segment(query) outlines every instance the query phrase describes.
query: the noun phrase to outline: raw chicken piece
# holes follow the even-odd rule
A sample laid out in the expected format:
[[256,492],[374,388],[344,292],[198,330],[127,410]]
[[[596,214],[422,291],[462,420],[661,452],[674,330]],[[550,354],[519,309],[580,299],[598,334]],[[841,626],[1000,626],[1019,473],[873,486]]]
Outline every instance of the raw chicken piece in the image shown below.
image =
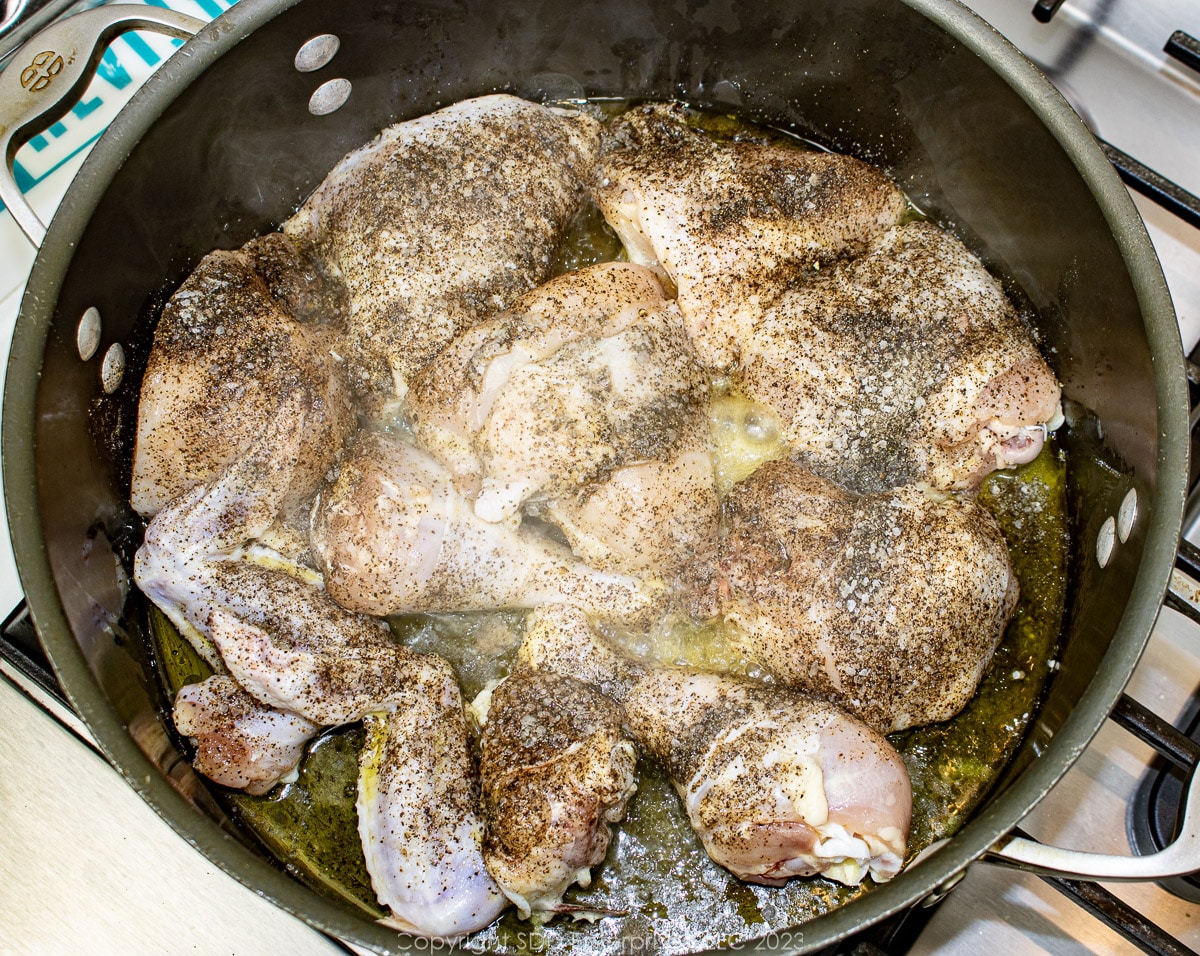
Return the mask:
[[[477,782],[469,754],[458,686],[448,663],[434,656],[417,655],[395,642],[383,622],[347,611],[328,597],[317,574],[294,566],[253,542],[271,523],[296,469],[305,411],[293,397],[250,450],[209,485],[195,488],[161,511],[151,523],[135,561],[135,581],[211,662],[267,709],[258,719],[294,729],[366,720],[370,740],[360,763],[360,831],[374,886],[403,929],[429,936],[458,936],[487,926],[508,902],[486,874],[482,853],[482,827],[477,815]],[[194,691],[184,699],[182,732],[205,729],[203,716],[188,708],[200,695]]]
[[740,649],[767,666],[778,680],[829,698],[883,733],[951,718],[971,699],[1015,608],[1019,588],[1003,536],[993,517],[971,497],[932,493],[911,485],[887,492],[858,496],[789,462],[769,462],[733,488],[724,501],[728,532],[716,571],[715,605],[704,609],[738,625]]
[[610,824],[619,822],[636,787],[636,750],[622,729],[623,714],[618,706],[591,687],[571,677],[517,667],[496,689],[489,691],[481,744],[482,809],[486,825],[484,853],[488,869],[524,919],[532,912],[572,912],[580,908],[564,906],[561,897],[574,882],[586,888],[591,883],[591,868],[603,862],[611,837]]
[[201,682],[183,687],[176,696],[173,711],[174,724],[180,733],[193,739],[197,749],[194,765],[196,769],[219,784],[257,795],[267,793],[276,783],[294,780],[307,743],[319,730],[319,726],[299,716],[266,707],[244,691],[229,676],[215,675]]
[[574,553],[589,565],[602,570],[674,578],[689,562],[715,554],[720,513],[708,429],[689,429],[681,452],[664,461],[654,460],[618,467],[603,481],[593,482],[570,494],[544,503],[537,511],[552,520],[562,531]]
[[795,274],[862,251],[874,237],[897,222],[907,207],[902,192],[878,169],[848,156],[809,150],[775,141],[719,141],[687,123],[687,110],[679,104],[653,104],[627,111],[608,131],[595,197],[607,220],[622,240],[631,260],[661,270],[677,287],[679,304],[700,357],[712,369],[726,369],[733,365],[750,326],[765,306]]
[[597,634],[582,611],[568,606],[545,606],[531,614],[519,658],[524,664],[586,680],[623,705],[634,739],[663,764],[709,857],[742,879],[767,885],[782,885],[789,877],[819,874],[849,885],[857,885],[869,872],[878,883],[895,876],[903,862],[911,813],[911,786],[903,760],[880,734],[829,704],[803,694],[740,678],[654,664],[620,655]]
[[492,524],[481,519],[454,486],[450,473],[421,450],[383,434],[366,432],[342,464],[339,477],[322,492],[313,516],[312,544],[324,571],[325,584],[333,598],[351,610],[377,615],[532,607],[548,601],[573,600],[601,617],[646,622],[663,610],[667,591],[661,582],[595,570],[577,561],[568,550],[511,522]]
[[475,98],[385,129],[373,142],[345,156],[283,228],[285,233],[311,240],[329,267],[345,279],[351,302],[347,358],[354,371],[353,387],[368,399],[368,409],[379,415],[406,393],[408,379],[458,333],[487,314],[503,308],[548,277],[551,257],[592,176],[599,149],[599,123],[582,113],[551,109],[507,95]]
[[141,515],[152,516],[182,493],[212,480],[256,441],[290,395],[302,396],[306,412],[300,461],[282,506],[285,513],[297,511],[320,483],[356,424],[342,370],[334,354],[345,308],[336,283],[326,278],[305,249],[286,237],[275,235],[255,240],[239,251],[215,251],[204,258],[167,304],[158,323],[141,390],[130,502]]
[[337,725],[360,719],[365,713],[390,707],[408,692],[408,684],[421,678],[430,660],[397,644],[382,621],[346,610],[329,597],[317,573],[294,565],[254,541],[270,525],[292,479],[301,442],[297,402],[292,402],[249,451],[210,485],[194,488],[161,511],[150,524],[135,560],[135,581],[214,667],[229,673],[240,686],[264,704],[296,714],[321,725]]
[[365,718],[366,742],[360,756],[357,805],[360,837],[369,874],[378,899],[392,910],[387,922],[409,933],[450,940],[485,928],[510,904],[485,868],[482,848],[483,827],[478,808],[478,784],[458,685],[449,664],[432,657],[421,684],[397,702],[391,712],[368,714]]
[[[627,464],[672,459],[682,437],[706,420],[708,382],[696,361],[677,308],[666,299],[651,270],[625,263],[605,263],[562,275],[519,300],[510,310],[462,334],[413,379],[409,403],[418,443],[449,467],[461,489],[475,500],[475,512],[487,521],[499,521],[514,515],[526,500],[560,497],[576,492],[580,486]],[[715,493],[707,512],[716,517]]]
[[806,464],[824,476],[860,491],[879,491],[918,479],[941,489],[972,489],[992,470],[1032,461],[1041,449],[1045,431],[1061,422],[1059,386],[1000,285],[958,240],[931,224],[915,222],[887,233],[865,256],[821,271],[788,292],[765,313],[742,344],[742,361],[733,378],[733,388],[776,411],[785,440]]

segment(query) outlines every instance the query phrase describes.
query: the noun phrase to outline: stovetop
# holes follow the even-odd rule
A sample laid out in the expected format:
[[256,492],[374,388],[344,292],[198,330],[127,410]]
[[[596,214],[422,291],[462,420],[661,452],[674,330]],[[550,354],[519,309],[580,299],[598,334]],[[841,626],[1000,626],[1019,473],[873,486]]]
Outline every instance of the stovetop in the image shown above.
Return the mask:
[[[126,953],[346,953],[346,947],[315,932],[239,885],[173,833],[102,758],[4,680],[0,680],[0,856],[10,877],[0,881],[0,951]],[[1163,45],[1176,29],[1200,37],[1200,5],[1193,0],[1066,0],[1048,25],[1032,17],[1033,0],[964,0],[1025,52],[1061,87],[1099,136],[1195,194],[1200,186],[1200,75],[1162,52]],[[1037,877],[977,864],[936,910],[910,951],[914,954],[971,954],[1002,949],[1016,956],[1137,953],[1136,948]],[[1110,721],[1062,782],[1021,825],[1044,842],[1108,853],[1128,853],[1127,808],[1155,753]],[[95,136],[171,48],[168,40],[142,35],[117,41],[84,105],[19,154],[36,211],[47,221]],[[1171,721],[1185,711],[1200,684],[1200,630],[1172,609],[1164,609],[1147,650],[1127,692]],[[1200,230],[1135,194],[1168,278],[1187,352],[1200,341]],[[1108,888],[1190,948],[1200,950],[1200,906],[1179,900],[1153,884],[1120,884]],[[8,341],[33,253],[7,214],[0,211],[0,341]],[[9,550],[0,545],[0,617],[21,598]],[[207,19],[232,4],[228,0],[150,0]]]

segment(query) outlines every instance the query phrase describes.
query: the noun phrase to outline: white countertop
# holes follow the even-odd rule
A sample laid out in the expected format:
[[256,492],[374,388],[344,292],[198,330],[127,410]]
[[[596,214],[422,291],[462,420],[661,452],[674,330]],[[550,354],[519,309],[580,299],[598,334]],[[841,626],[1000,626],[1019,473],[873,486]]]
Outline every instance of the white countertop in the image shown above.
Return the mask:
[[91,954],[121,956],[292,954],[298,956],[344,954],[348,951],[242,886],[176,835],[105,761],[0,678],[0,856],[5,874],[0,882],[0,952],[36,956]]

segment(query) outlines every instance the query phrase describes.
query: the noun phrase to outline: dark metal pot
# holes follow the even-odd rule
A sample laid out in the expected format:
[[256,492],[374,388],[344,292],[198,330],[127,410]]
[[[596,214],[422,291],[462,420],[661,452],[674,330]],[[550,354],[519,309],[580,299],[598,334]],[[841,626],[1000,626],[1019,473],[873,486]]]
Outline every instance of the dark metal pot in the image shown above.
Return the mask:
[[[137,541],[126,497],[136,395],[158,307],[205,252],[235,246],[283,220],[338,158],[388,124],[470,96],[501,89],[532,95],[576,82],[587,95],[674,98],[734,105],[886,167],[926,211],[964,238],[1031,308],[1071,409],[1065,436],[1075,497],[1071,585],[1058,672],[1028,738],[987,802],[947,845],[890,883],[803,927],[790,942],[808,948],[827,943],[924,897],[986,851],[1037,803],[1087,745],[1125,684],[1149,635],[1170,573],[1185,495],[1187,405],[1180,343],[1166,287],[1141,221],[1112,169],[1074,113],[1036,71],[994,31],[953,0],[571,0],[440,0],[342,3],[337,0],[243,0],[174,57],[146,84],[92,152],[50,227],[30,279],[11,353],[4,404],[3,463],[8,512],[22,581],[40,637],[73,704],[133,787],[188,840],[242,881],[321,929],[389,951],[407,949],[407,940],[312,892],[280,871],[240,836],[170,741],[137,630],[143,613],[121,570]],[[113,341],[123,344],[130,369],[114,395],[103,392],[98,358],[80,360],[76,325],[90,306],[103,316],[101,356]],[[341,51],[322,73],[300,73],[291,64],[302,42],[327,31],[341,38]],[[1095,557],[1097,536],[1132,490],[1138,512],[1104,568]],[[334,75],[350,79],[354,89],[344,108],[319,118],[306,109],[315,86]]]

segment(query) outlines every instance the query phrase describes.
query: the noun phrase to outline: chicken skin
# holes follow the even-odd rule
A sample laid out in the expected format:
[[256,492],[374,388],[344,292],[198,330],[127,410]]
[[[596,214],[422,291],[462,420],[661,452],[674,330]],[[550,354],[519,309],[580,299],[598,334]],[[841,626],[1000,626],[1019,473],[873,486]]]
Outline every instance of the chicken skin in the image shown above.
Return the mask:
[[[501,521],[515,514],[526,501],[562,498],[628,464],[673,460],[686,436],[695,435],[707,412],[708,379],[696,360],[677,308],[666,299],[652,271],[625,263],[603,263],[558,277],[519,300],[510,310],[477,326],[454,341],[412,381],[409,404],[418,443],[449,467],[461,489],[475,501],[476,514],[488,521]],[[715,492],[694,521],[716,524]],[[664,497],[658,510],[671,504]]]
[[602,638],[581,610],[563,605],[542,607],[531,615],[519,654],[522,664],[588,681],[623,706],[633,738],[663,765],[709,857],[742,880],[780,886],[791,877],[818,875],[856,886],[869,872],[878,883],[894,877],[903,863],[911,814],[911,786],[903,760],[881,735],[829,704],[803,694],[741,678],[649,663],[622,655]]
[[687,122],[687,110],[679,104],[652,104],[627,111],[608,129],[595,197],[605,217],[624,244],[631,261],[657,269],[678,288],[677,300],[701,360],[710,368],[724,371],[734,365],[753,320],[794,275],[864,250],[872,239],[899,220],[908,206],[903,193],[879,170],[851,157],[805,149],[785,143],[748,139],[720,142]]
[[486,824],[484,852],[488,869],[524,919],[534,911],[553,913],[574,911],[562,903],[563,893],[574,883],[590,886],[591,868],[603,862],[611,837],[610,825],[623,819],[626,805],[636,788],[636,750],[622,728],[622,709],[590,686],[567,676],[517,667],[495,690],[487,691],[486,718],[482,731],[480,770],[483,814]]
[[971,497],[931,493],[912,485],[881,493],[857,496],[791,462],[769,462],[731,490],[725,501],[727,527],[713,589],[697,604],[702,616],[714,613],[738,626],[737,646],[768,667],[778,681],[827,697],[883,733],[949,719],[973,696],[1017,603],[1018,585],[1001,531],[991,515]]
[[915,222],[886,233],[863,257],[833,265],[792,288],[762,315],[743,344],[741,364],[733,375],[733,388],[777,413],[785,441],[804,463],[823,476],[860,491],[879,491],[917,480],[942,489],[974,489],[990,471],[1029,462],[1040,452],[1046,430],[1061,423],[1060,388],[1000,285],[958,240],[931,224]]
[[266,793],[278,783],[294,780],[307,743],[320,730],[320,726],[300,716],[265,706],[245,691],[229,676],[215,675],[197,683],[183,687],[175,697],[173,720],[178,731],[192,740],[197,749],[193,764],[197,770],[221,785],[256,795]]
[[135,581],[220,673],[216,678],[181,690],[174,709],[180,732],[198,739],[197,768],[223,783],[260,793],[293,770],[305,742],[320,727],[366,720],[369,744],[360,760],[359,828],[374,887],[399,927],[421,935],[455,937],[484,928],[508,904],[484,869],[475,771],[471,761],[459,689],[450,665],[436,656],[416,654],[394,641],[384,622],[345,610],[328,596],[317,575],[254,543],[271,524],[293,478],[303,431],[303,406],[292,400],[247,453],[210,484],[192,489],[157,514],[135,559]]
[[326,726],[359,720],[366,712],[390,706],[428,662],[395,642],[382,621],[348,611],[329,598],[316,572],[296,566],[257,543],[257,537],[271,525],[293,479],[303,431],[299,402],[293,402],[267,429],[256,444],[209,485],[195,487],[162,510],[150,524],[135,559],[135,581],[215,669],[230,676],[259,702]]
[[479,812],[478,783],[459,687],[449,664],[432,657],[419,682],[389,710],[365,716],[366,743],[360,754],[357,803],[359,830],[368,872],[378,899],[392,911],[386,922],[404,931],[447,941],[486,928],[510,903],[486,870],[483,854],[483,823]]
[[505,94],[475,98],[385,129],[373,142],[345,156],[282,230],[311,243],[330,270],[343,278],[351,296],[346,358],[353,374],[351,383],[371,414],[386,415],[406,394],[408,379],[457,334],[487,314],[503,308],[548,277],[551,258],[591,179],[599,148],[599,122],[581,113],[549,109]]
[[377,615],[532,607],[548,601],[573,600],[604,618],[646,623],[661,614],[667,599],[666,587],[659,581],[593,569],[577,560],[566,548],[513,522],[491,523],[477,517],[469,501],[457,491],[450,473],[430,456],[411,445],[379,433],[364,433],[343,463],[338,478],[322,491],[313,516],[312,541],[329,594],[347,609]]
[[205,257],[166,305],[159,321],[141,390],[131,488],[131,505],[144,516],[152,516],[178,495],[210,481],[254,444],[290,395],[302,396],[306,413],[301,454],[282,511],[297,511],[320,483],[355,425],[349,390],[335,355],[345,304],[340,286],[326,275],[304,247],[281,235],[258,238],[239,251],[216,251]]
[[592,482],[572,492],[541,504],[535,511],[551,520],[561,529],[573,552],[587,564],[601,570],[674,579],[692,560],[715,553],[719,527],[719,510],[710,432],[697,427],[686,430],[681,437],[681,449],[669,459],[638,462],[616,469],[601,481]]

